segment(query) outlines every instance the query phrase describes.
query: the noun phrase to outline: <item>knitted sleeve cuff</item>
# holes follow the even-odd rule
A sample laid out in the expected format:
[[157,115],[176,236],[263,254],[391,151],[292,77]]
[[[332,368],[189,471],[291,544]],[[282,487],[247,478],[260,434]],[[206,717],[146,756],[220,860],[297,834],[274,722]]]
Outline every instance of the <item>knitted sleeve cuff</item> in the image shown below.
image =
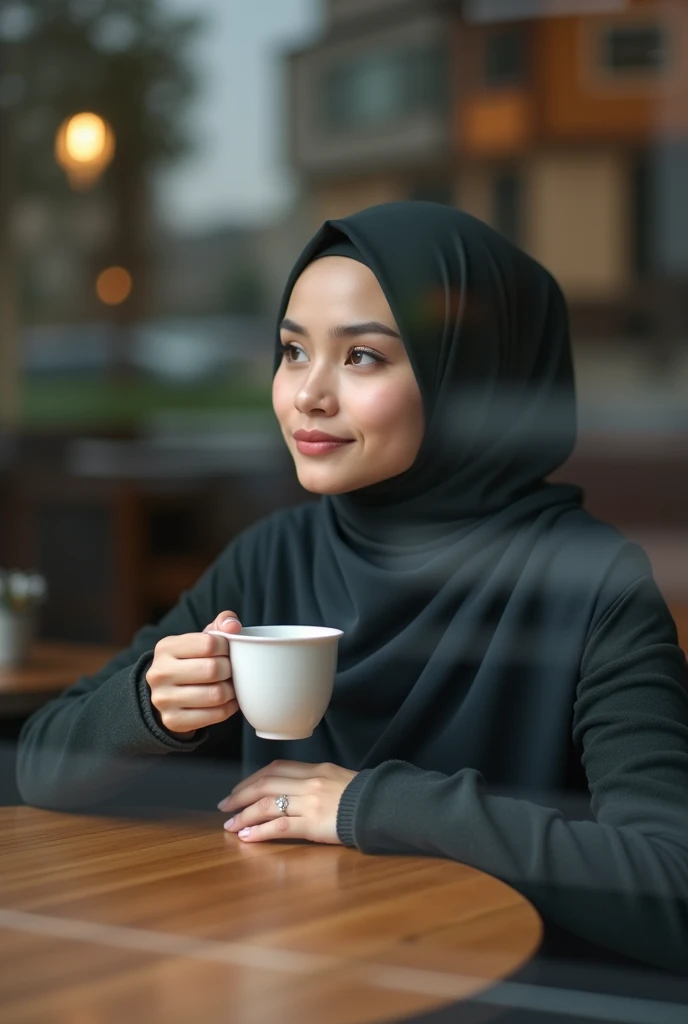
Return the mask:
[[372,770],[364,770],[357,773],[342,794],[338,808],[336,825],[338,838],[343,845],[352,847],[356,846],[354,827],[355,815],[359,796],[368,778],[372,774]]

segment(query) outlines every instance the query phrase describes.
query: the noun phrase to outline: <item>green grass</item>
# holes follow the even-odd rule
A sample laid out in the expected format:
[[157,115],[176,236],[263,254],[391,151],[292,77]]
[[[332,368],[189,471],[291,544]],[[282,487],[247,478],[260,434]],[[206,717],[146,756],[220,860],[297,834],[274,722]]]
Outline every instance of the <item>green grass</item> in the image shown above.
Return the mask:
[[129,382],[67,378],[50,381],[24,380],[21,391],[20,418],[22,427],[34,428],[84,426],[122,427],[134,426],[161,412],[233,413],[270,411],[271,406],[269,386],[259,387],[224,379],[191,385],[162,384],[148,379]]

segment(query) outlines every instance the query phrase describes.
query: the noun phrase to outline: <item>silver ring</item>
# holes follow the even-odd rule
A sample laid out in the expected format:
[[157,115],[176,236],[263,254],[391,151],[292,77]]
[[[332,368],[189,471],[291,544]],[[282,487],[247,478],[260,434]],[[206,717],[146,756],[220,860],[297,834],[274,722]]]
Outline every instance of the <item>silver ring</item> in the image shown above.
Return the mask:
[[275,803],[279,809],[281,813],[286,815],[289,804],[289,799],[285,794],[276,798],[275,799]]

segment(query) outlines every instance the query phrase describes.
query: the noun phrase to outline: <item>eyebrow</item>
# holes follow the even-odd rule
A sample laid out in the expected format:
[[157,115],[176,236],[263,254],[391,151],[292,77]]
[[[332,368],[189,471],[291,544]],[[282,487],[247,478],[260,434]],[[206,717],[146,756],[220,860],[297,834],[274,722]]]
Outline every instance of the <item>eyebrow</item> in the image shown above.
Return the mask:
[[[400,334],[393,329],[379,322],[371,321],[364,323],[341,325],[331,328],[327,333],[334,338],[355,337],[368,334],[379,334],[400,339]],[[284,318],[280,325],[280,329],[285,329],[306,337],[308,333],[305,328],[289,318]]]

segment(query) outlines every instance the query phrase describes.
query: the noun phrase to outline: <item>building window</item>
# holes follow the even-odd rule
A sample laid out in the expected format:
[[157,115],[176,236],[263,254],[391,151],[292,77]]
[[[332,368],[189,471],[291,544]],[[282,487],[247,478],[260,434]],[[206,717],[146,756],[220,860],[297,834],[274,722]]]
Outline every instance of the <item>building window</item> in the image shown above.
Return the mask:
[[484,62],[484,83],[489,86],[508,86],[521,84],[524,80],[526,72],[526,36],[523,26],[490,31],[485,39]]
[[331,68],[325,72],[322,91],[321,120],[327,131],[338,132],[394,127],[417,114],[442,112],[447,98],[447,69],[445,48],[435,45],[367,54]]
[[602,64],[606,70],[615,74],[634,74],[638,73],[649,74],[659,73],[666,68],[668,59],[668,36],[663,26],[656,23],[641,24],[610,27],[603,32],[601,37],[602,53]]
[[522,227],[522,186],[521,177],[516,169],[507,169],[495,174],[492,184],[492,218],[494,228],[516,245],[521,245]]

